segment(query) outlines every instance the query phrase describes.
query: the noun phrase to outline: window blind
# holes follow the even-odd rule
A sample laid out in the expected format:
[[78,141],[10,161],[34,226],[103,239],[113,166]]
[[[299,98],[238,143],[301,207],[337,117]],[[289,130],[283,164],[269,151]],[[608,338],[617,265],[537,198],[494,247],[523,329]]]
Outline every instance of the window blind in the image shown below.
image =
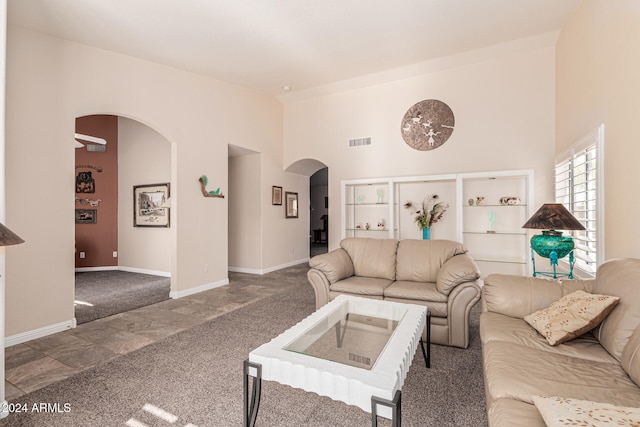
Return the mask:
[[574,254],[575,258],[575,266],[589,274],[595,274],[597,266],[601,261],[602,226],[599,205],[602,198],[602,183],[601,151],[603,136],[603,125],[583,138],[566,152],[556,159],[555,174],[556,203],[562,203],[582,224],[587,230],[571,231],[575,244]]

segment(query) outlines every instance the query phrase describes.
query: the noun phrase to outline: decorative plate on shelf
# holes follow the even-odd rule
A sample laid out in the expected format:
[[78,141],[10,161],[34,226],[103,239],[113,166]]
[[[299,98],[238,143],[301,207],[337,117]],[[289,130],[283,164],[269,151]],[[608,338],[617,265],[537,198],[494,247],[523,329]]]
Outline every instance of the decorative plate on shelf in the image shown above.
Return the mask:
[[444,144],[449,138],[453,131],[455,123],[454,115],[450,107],[442,101],[432,99],[418,102],[409,109],[404,116],[401,126],[401,131],[404,141],[411,147],[417,150],[425,151],[437,148]]

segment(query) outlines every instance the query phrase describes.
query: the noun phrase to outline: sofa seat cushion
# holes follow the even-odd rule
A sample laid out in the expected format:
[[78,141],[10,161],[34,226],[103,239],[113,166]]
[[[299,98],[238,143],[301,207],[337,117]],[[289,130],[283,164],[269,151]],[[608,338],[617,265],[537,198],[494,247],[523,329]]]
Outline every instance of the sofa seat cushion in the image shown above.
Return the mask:
[[481,340],[483,344],[490,341],[502,341],[520,345],[530,348],[598,362],[608,363],[616,365],[620,363],[605,350],[591,333],[585,334],[569,342],[555,346],[550,346],[544,337],[528,324],[524,320],[492,312],[485,312],[481,314],[480,329]]
[[547,427],[544,420],[535,406],[518,400],[510,399],[498,399],[492,402],[487,411],[491,427],[512,427],[516,426],[539,427]]
[[387,279],[356,276],[351,276],[351,277],[334,283],[330,285],[330,291],[335,292],[341,292],[356,295],[378,296],[382,297],[384,294],[384,290],[391,285],[394,281]]
[[421,282],[398,280],[385,289],[384,293],[385,297],[438,302],[447,302],[448,298],[437,290],[436,284],[431,282]]
[[620,365],[578,358],[502,341],[490,341],[483,344],[483,358],[486,389],[492,400],[510,398],[533,404],[532,396],[558,396],[609,403],[622,406],[635,406],[640,400],[640,388],[629,378]]
[[436,283],[407,281],[395,281],[390,286],[385,289],[384,294],[385,299],[399,301],[397,300],[405,301],[409,300],[418,303],[422,303],[428,307],[432,316],[441,317],[447,317],[447,296],[437,292]]

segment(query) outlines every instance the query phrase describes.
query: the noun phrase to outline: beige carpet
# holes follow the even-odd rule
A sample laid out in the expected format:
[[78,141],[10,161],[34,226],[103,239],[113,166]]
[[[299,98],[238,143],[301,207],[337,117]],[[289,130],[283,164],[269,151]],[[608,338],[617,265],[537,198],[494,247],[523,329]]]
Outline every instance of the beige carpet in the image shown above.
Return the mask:
[[[314,311],[314,293],[303,274],[294,278],[299,284],[291,289],[246,306],[109,362],[19,398],[15,403],[25,406],[27,413],[14,413],[0,422],[0,426],[200,426],[242,426],[242,363],[250,351],[282,332]],[[473,311],[471,347],[467,350],[433,345],[432,350],[432,369],[426,369],[420,350],[416,354],[403,388],[402,419],[404,426],[486,426],[484,391],[478,330],[478,305]],[[303,426],[371,426],[371,416],[356,407],[264,380],[262,399],[256,426],[298,427]],[[48,403],[50,411],[33,412],[33,404]],[[388,420],[381,419],[379,426],[389,426]]]
[[81,324],[153,304],[169,299],[170,285],[170,278],[152,275],[120,271],[97,271],[93,272],[78,272],[75,276],[75,315],[77,324]]

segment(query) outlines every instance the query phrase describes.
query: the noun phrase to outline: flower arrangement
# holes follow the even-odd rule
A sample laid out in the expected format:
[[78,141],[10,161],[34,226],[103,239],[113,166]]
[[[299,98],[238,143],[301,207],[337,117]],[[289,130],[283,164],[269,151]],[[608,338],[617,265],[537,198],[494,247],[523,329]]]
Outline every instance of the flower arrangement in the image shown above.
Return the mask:
[[[449,204],[439,201],[439,195],[433,195],[425,198],[422,202],[422,207],[416,210],[414,219],[420,230],[430,227],[441,219],[449,207]],[[407,209],[416,209],[416,203],[408,201],[403,205]]]

